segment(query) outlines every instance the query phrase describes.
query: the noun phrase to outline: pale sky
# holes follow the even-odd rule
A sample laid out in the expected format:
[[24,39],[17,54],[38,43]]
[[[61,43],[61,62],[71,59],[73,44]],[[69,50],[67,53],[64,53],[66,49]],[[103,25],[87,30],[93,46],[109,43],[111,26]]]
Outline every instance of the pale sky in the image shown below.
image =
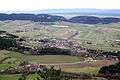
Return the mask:
[[93,8],[108,9],[120,9],[120,0],[0,0],[0,11],[9,11],[20,10],[18,11],[23,10],[21,11],[28,10],[33,10],[48,9],[64,9],[79,8]]

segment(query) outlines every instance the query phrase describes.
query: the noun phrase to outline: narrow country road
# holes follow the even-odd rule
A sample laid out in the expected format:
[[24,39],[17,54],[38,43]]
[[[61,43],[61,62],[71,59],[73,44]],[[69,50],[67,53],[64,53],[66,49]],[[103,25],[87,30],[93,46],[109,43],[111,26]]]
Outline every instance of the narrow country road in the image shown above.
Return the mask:
[[91,60],[87,60],[78,62],[70,63],[64,63],[52,64],[40,64],[43,65],[68,65],[75,64],[84,63],[89,61]]

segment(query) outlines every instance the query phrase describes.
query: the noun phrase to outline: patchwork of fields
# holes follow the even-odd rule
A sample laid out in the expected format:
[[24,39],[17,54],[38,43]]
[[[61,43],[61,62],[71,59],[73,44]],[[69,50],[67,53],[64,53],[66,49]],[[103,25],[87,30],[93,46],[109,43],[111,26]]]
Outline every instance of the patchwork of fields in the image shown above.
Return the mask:
[[[7,56],[5,55],[12,57],[12,58],[5,60],[3,64],[0,64],[0,70],[6,69],[11,66],[12,67],[18,66],[19,65],[21,61],[28,61],[30,65],[31,64],[35,63],[40,64],[49,64],[46,66],[50,67],[48,66],[53,66],[53,64],[56,68],[60,68],[64,71],[75,72],[82,72],[89,73],[93,74],[98,72],[100,68],[101,67],[117,63],[117,61],[111,61],[107,60],[101,61],[100,60],[93,62],[90,61],[86,62],[82,62],[85,61],[85,58],[81,57],[72,56],[56,55],[52,55],[36,56],[27,56],[20,53],[8,51],[3,50],[1,51],[0,52],[1,54]],[[77,63],[77,62],[81,62],[82,63]],[[73,64],[74,63],[76,64]]]
[[[64,22],[51,23],[55,25],[51,25],[41,24],[29,21],[0,21],[0,30],[3,30],[9,32],[9,33],[17,35],[26,39],[28,41],[22,43],[26,45],[37,46],[42,45],[42,43],[35,42],[34,39],[38,39],[46,37],[47,38],[52,38],[54,37],[67,39],[72,40],[76,40],[79,44],[80,42],[80,46],[87,47],[85,48],[100,49],[109,51],[112,50],[120,50],[119,46],[112,46],[117,44],[116,43],[115,41],[120,39],[120,23],[102,24],[88,25],[90,24],[81,24]],[[117,63],[116,61],[105,60],[103,61],[97,60],[99,61],[91,62],[92,61],[82,63],[72,64],[66,65],[61,63],[72,63],[81,62],[85,61],[86,58],[73,56],[57,55],[47,55],[39,56],[25,55],[20,53],[3,50],[1,50],[0,53],[0,61],[7,57],[12,57],[3,61],[0,65],[0,70],[2,70],[6,69],[10,67],[14,67],[19,65],[21,61],[28,61],[30,65],[31,64],[35,63],[42,64],[61,64],[59,65],[54,65],[56,69],[60,68],[64,71],[71,72],[81,72],[93,74],[99,73],[98,72],[101,67]],[[0,80],[17,80],[20,75],[16,74],[16,75],[0,75]],[[33,79],[37,76],[36,73],[33,77],[33,75],[29,75],[28,78],[28,80]],[[4,36],[5,35],[0,35],[0,36]],[[50,67],[50,65],[46,66],[49,67]],[[7,76],[7,78],[5,77]],[[15,78],[12,78],[13,77]]]
[[[68,23],[69,22],[60,22],[50,23],[53,25],[47,25],[47,23],[45,24],[41,24],[29,21],[19,21],[15,20],[17,21],[0,21],[0,30],[4,30],[16,35],[26,38],[28,41],[32,41],[33,39],[37,39],[45,37],[48,38],[52,38],[54,37],[67,39],[76,40],[84,46],[86,47],[93,46],[95,46],[92,48],[99,47],[103,48],[106,47],[114,47],[112,46],[117,44],[116,43],[115,41],[120,39],[120,23],[103,24],[97,24],[93,25],[87,24]],[[86,43],[92,43],[90,44],[86,45],[88,44]],[[112,50],[116,50],[118,49],[114,49]],[[0,35],[3,36],[5,35]]]

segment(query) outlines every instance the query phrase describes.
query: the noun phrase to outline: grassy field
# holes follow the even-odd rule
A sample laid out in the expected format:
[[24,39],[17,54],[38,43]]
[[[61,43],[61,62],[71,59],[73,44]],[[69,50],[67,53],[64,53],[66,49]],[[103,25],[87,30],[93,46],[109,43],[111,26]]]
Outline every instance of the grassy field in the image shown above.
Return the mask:
[[80,45],[86,48],[94,49],[107,51],[120,51],[120,47],[109,47],[102,45],[93,45],[85,44]]
[[98,67],[86,67],[82,68],[62,68],[61,67],[62,71],[71,72],[75,72],[80,73],[80,72],[92,74],[97,74],[100,68]]
[[31,74],[27,76],[26,80],[37,80],[37,76],[40,80],[45,80],[43,79],[36,73],[35,74]]
[[3,50],[1,51],[0,52],[1,54],[10,56],[17,59],[19,61],[27,61],[41,63],[50,63],[48,64],[53,63],[71,63],[75,62],[84,61],[84,58],[80,57],[71,56],[63,55],[48,55],[36,56],[28,55],[24,55],[20,53],[8,51]]
[[25,42],[22,42],[23,45],[34,46],[38,46],[42,45],[42,43],[33,41],[29,41]]
[[104,66],[107,66],[112,65],[118,63],[117,61],[107,60],[97,60],[99,61],[90,62],[92,61],[88,62],[80,63],[76,64],[64,65],[55,65],[55,68],[59,69],[60,67],[61,69],[61,70],[69,72],[78,72],[76,73],[82,72],[91,74],[95,74],[98,73],[99,69]]

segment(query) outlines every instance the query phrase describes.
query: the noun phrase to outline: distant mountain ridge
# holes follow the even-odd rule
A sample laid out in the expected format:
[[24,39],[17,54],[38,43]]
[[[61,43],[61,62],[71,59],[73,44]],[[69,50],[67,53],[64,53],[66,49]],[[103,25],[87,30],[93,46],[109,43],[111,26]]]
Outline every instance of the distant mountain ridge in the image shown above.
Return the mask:
[[110,17],[102,18],[91,16],[75,16],[77,17],[73,17],[69,19],[69,22],[76,23],[90,24],[96,24],[100,23],[104,24],[115,23],[120,22],[120,18],[116,18]]
[[1,21],[8,20],[28,20],[36,22],[49,22],[64,21],[73,23],[77,23],[90,24],[96,24],[100,23],[104,24],[115,23],[120,22],[120,18],[109,17],[103,18],[96,17],[92,16],[79,16],[73,17],[69,19],[64,18],[66,17],[54,15],[44,14],[36,14],[38,15],[34,14],[6,14],[0,13],[0,19]]

